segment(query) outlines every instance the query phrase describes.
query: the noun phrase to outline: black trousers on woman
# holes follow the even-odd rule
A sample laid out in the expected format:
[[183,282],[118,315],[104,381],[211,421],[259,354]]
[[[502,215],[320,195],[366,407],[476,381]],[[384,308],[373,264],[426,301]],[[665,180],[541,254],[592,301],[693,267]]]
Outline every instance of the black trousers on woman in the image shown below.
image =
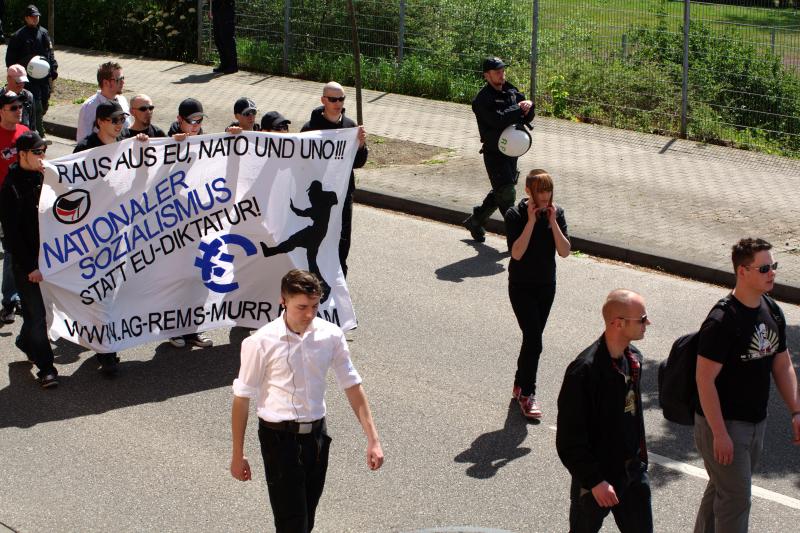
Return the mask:
[[518,358],[514,384],[521,387],[521,393],[526,396],[536,393],[536,379],[540,357],[543,349],[542,336],[554,299],[556,285],[554,283],[528,286],[509,284],[509,295],[512,307],[523,336],[522,344]]

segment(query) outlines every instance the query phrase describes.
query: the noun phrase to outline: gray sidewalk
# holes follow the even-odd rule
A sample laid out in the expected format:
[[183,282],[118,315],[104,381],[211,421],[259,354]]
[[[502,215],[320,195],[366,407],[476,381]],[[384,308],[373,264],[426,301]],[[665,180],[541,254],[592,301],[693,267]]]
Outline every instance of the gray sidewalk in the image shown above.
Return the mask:
[[[535,119],[534,148],[519,161],[523,176],[530,168],[546,168],[556,179],[555,202],[565,207],[574,249],[712,282],[731,285],[729,246],[743,236],[762,236],[773,243],[780,268],[775,297],[800,304],[800,238],[796,229],[800,213],[800,161],[656,136],[546,118]],[[357,170],[358,201],[455,223],[463,219],[488,191],[488,183],[478,151],[479,143],[474,117],[469,106],[364,90],[364,123],[369,133],[451,149],[445,163]],[[208,66],[113,55],[63,47],[57,49],[61,77],[95,83],[98,64],[116,58],[124,68],[126,94],[149,93],[157,107],[154,122],[165,129],[174,118],[179,101],[190,96],[201,100],[210,116],[203,128],[208,132],[221,131],[232,119],[233,102],[241,95],[255,99],[261,113],[277,108],[292,121],[292,131],[297,131],[319,101],[322,84],[268,75],[242,72],[226,76],[213,76]],[[53,132],[67,136],[77,121],[79,105],[53,106],[46,117]],[[348,89],[348,114],[355,118],[355,90]],[[496,214],[492,229],[502,231],[501,219]]]

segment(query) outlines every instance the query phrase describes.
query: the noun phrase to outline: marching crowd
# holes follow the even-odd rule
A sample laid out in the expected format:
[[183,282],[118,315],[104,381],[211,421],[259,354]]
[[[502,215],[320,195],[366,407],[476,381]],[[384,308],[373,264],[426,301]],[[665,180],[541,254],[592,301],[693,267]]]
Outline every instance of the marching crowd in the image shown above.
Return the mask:
[[[293,269],[281,282],[282,315],[242,342],[240,372],[233,385],[231,474],[242,482],[252,477],[243,446],[250,401],[256,402],[259,437],[276,529],[280,532],[308,532],[313,528],[315,511],[323,490],[330,443],[325,424],[325,376],[331,367],[367,437],[367,466],[375,471],[383,464],[383,452],[368,404],[342,330],[316,316],[326,288],[315,273]],[[694,408],[695,441],[710,478],[697,515],[695,532],[747,532],[753,472],[762,451],[771,377],[790,412],[794,444],[800,444],[800,403],[796,376],[786,343],[786,324],[781,310],[767,295],[774,285],[777,266],[769,242],[746,237],[731,247],[736,283],[731,293],[713,308],[700,328],[695,373],[698,400]],[[641,394],[642,355],[631,342],[642,339],[650,322],[644,297],[626,288],[610,291],[601,309],[605,327],[603,333],[567,367],[558,400],[556,450],[571,475],[569,525],[571,533],[600,531],[604,518],[611,512],[621,532],[644,533],[653,531],[647,448]],[[509,153],[502,142],[508,127],[520,129],[534,119],[534,104],[505,78],[505,61],[493,56],[482,62],[486,84],[472,102],[491,190],[463,223],[475,241],[485,240],[485,223],[496,209],[504,216],[510,260],[508,294],[522,337],[511,393],[525,418],[537,420],[543,416],[536,385],[544,329],[556,294],[556,255],[568,258],[571,248],[565,211],[554,202],[555,178],[542,168],[529,171],[524,180],[525,197],[515,204],[519,154]],[[39,284],[43,278],[38,266],[38,203],[47,146],[41,123],[58,66],[46,31],[38,26],[39,9],[27,6],[24,26],[12,36],[6,55],[7,81],[0,95],[0,216],[4,246],[1,323],[12,323],[20,311],[24,320],[15,344],[36,367],[41,388],[58,386]],[[127,100],[123,94],[125,78],[121,64],[107,61],[97,68],[98,91],[82,104],[77,122],[75,153],[134,137],[140,141],[169,136],[178,142],[203,133],[204,107],[191,97],[180,102],[175,119],[165,130],[154,123],[156,104],[144,93]],[[235,135],[243,131],[288,132],[291,122],[276,110],[259,115],[256,102],[244,96],[232,103],[233,120],[225,131]],[[331,81],[323,86],[321,101],[300,131],[358,127],[345,113],[343,86]],[[343,207],[339,254],[342,271],[347,275],[355,181],[352,173]],[[117,374],[119,359],[117,353],[97,353],[98,369],[109,378]],[[175,347],[212,345],[211,339],[200,332],[169,339]],[[364,165],[368,157],[365,129],[359,128],[355,169]],[[31,57],[44,57],[49,67],[43,77],[29,76]],[[235,56],[221,70],[235,72]]]

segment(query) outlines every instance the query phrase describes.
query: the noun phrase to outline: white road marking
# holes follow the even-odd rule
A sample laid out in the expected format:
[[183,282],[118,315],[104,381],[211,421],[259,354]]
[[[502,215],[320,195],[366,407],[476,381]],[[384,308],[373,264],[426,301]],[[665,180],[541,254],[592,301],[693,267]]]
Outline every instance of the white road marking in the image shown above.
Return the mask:
[[[700,479],[707,480],[709,479],[705,469],[696,467],[687,463],[683,463],[655,453],[649,452],[648,456],[651,463],[660,465]],[[766,489],[753,485],[752,488],[752,495],[757,497],[783,505],[793,509],[800,509],[800,500]],[[549,429],[556,431],[556,426],[549,426]]]

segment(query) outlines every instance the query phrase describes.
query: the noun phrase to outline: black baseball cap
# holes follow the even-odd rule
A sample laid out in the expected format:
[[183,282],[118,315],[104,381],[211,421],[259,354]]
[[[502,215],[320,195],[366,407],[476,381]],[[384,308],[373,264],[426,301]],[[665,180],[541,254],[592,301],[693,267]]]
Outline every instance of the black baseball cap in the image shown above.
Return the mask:
[[246,97],[242,97],[237,99],[234,105],[234,114],[243,114],[249,111],[257,111],[257,107],[254,101]]
[[483,72],[504,68],[507,66],[500,58],[496,57],[487,57],[483,62]]
[[116,117],[129,115],[122,108],[120,104],[115,100],[111,100],[100,103],[97,107],[96,110],[95,120],[114,118]]
[[12,91],[8,90],[3,90],[0,93],[0,107],[9,104],[20,101],[22,100],[22,96]]
[[15,145],[18,152],[31,150],[52,144],[52,141],[42,139],[36,131],[26,131],[17,139]]
[[40,12],[36,6],[31,4],[32,5],[28,5],[25,9],[25,15],[23,16],[41,16]]
[[292,122],[285,118],[282,114],[277,111],[270,111],[262,116],[261,122],[261,126],[262,130],[273,130],[277,127],[284,124],[288,125]]
[[197,100],[193,98],[185,98],[180,104],[178,110],[178,115],[185,119],[196,120],[207,115],[205,115],[202,104]]

